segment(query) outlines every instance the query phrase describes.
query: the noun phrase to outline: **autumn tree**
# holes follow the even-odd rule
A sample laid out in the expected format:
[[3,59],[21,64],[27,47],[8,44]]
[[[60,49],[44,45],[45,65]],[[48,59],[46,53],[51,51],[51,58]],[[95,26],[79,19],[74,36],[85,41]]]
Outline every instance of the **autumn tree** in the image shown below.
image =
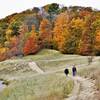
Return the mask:
[[55,3],[51,3],[53,4],[49,4],[43,7],[48,14],[49,14],[48,19],[51,20],[49,21],[53,23],[53,19],[55,18],[55,14],[56,16],[59,12],[59,4]]
[[78,48],[80,40],[84,26],[84,20],[79,18],[73,18],[70,23],[70,38],[68,40],[68,44],[66,46],[68,47],[67,51],[68,49],[68,53],[75,54],[73,53],[78,53]]
[[100,31],[99,29],[96,33],[95,44],[95,51],[96,55],[100,55]]
[[100,55],[100,38],[100,11],[95,9],[94,11],[91,7],[72,6],[68,7],[54,3],[46,5],[41,8],[39,8],[35,7],[31,9],[27,9],[27,10],[20,13],[15,13],[6,17],[7,18],[0,19],[0,60],[6,59],[6,58],[19,55],[23,55],[33,54],[37,52],[40,48],[51,48],[56,49],[62,52],[63,53],[75,54],[88,55],[92,55],[92,53],[98,55]]
[[14,21],[10,24],[9,29],[12,30],[11,35],[14,36],[14,35],[18,36],[19,34],[19,29],[21,25],[21,22],[19,21]]
[[0,61],[2,61],[6,59],[7,59],[7,54],[8,48],[3,47],[1,48],[0,46]]
[[23,48],[25,43],[27,39],[29,34],[28,35],[28,31],[29,33],[28,26],[24,24],[20,27],[19,32],[20,34],[18,36],[19,44],[18,45],[19,55],[23,55]]
[[10,38],[9,45],[8,57],[17,56],[18,54],[18,50],[19,48],[18,47],[19,41],[17,36],[14,36]]
[[22,55],[23,53],[23,48],[25,40],[24,40],[26,32],[28,32],[27,26],[23,25],[22,27],[21,25],[18,31],[19,34],[16,36],[17,35],[12,35],[12,31],[14,30],[8,29],[7,28],[6,35],[6,39],[7,41],[5,43],[5,47],[9,48],[8,55],[8,57],[17,56],[18,55]]
[[32,9],[33,13],[38,14],[38,12],[41,10],[37,7],[35,7]]
[[4,44],[4,43],[6,40],[6,35],[4,30],[0,27],[0,42],[3,46]]
[[90,7],[85,7],[87,8],[82,8],[79,12],[80,19],[81,18],[85,18],[86,16],[90,16],[92,13],[92,8]]
[[29,36],[25,43],[23,50],[24,54],[24,55],[33,54],[37,52],[39,48],[37,41],[37,34],[36,36],[37,33],[35,31],[35,26],[32,26],[32,31],[31,31]]
[[93,51],[93,45],[94,37],[94,33],[92,31],[91,27],[90,27],[92,23],[92,17],[94,16],[90,15],[88,16],[86,16],[85,19],[85,26],[83,31],[82,34],[79,47],[80,48],[80,52],[79,50],[80,54],[85,55],[91,55]]
[[55,23],[54,32],[54,40],[56,47],[57,45],[58,50],[59,50],[64,53],[67,53],[67,47],[66,46],[70,35],[69,30],[69,17],[67,13],[67,12],[63,13],[62,13],[59,15],[58,16],[56,19]]
[[94,53],[97,55],[100,55],[100,18],[98,17],[96,17],[96,20],[92,23],[92,27],[95,34],[94,49]]
[[39,35],[40,42],[42,42],[42,46],[44,47],[48,47],[52,46],[52,35],[51,24],[48,19],[45,19],[45,18],[41,21],[39,31],[40,32]]
[[8,27],[8,23],[4,20],[0,20],[0,45],[1,43],[3,47],[4,45],[5,40],[6,42],[6,33],[5,35],[6,31],[7,27]]

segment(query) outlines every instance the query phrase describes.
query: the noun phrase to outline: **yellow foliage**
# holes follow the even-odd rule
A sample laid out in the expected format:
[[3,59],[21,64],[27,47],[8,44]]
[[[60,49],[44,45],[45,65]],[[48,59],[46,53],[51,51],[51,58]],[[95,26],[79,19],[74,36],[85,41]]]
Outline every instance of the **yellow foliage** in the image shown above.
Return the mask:
[[100,42],[100,31],[98,31],[96,35],[96,41],[99,42]]
[[97,32],[96,37],[95,46],[96,50],[99,50],[100,52],[100,30],[98,31]]
[[1,49],[0,47],[0,54],[7,53],[5,52],[9,49],[7,48],[2,47]]
[[77,18],[78,19],[73,18],[71,22],[72,27],[74,28],[78,28],[79,30],[79,28],[83,29],[85,25],[85,21],[83,19]]
[[9,40],[10,40],[11,35],[12,31],[13,30],[9,29],[6,31],[6,39]]

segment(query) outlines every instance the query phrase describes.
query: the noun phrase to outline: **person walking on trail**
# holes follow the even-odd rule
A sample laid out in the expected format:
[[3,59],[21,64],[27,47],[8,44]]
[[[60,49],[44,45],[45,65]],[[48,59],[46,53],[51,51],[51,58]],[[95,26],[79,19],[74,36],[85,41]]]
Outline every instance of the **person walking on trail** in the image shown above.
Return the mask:
[[64,71],[64,72],[66,75],[67,77],[69,73],[69,70],[66,68]]
[[77,70],[75,66],[76,65],[73,65],[72,70],[73,77],[74,76],[76,76]]

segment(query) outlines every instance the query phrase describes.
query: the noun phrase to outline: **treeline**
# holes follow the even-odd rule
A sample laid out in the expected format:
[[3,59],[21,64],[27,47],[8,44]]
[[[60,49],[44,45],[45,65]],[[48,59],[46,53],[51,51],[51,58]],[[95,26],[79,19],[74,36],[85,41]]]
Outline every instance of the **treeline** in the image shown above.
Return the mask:
[[41,8],[34,7],[33,9],[29,9],[20,13],[16,13],[6,17],[6,18],[0,20],[0,60],[4,60],[8,58],[10,58],[14,56],[21,56],[25,55],[34,54],[36,53],[43,48],[47,48],[59,50],[61,52],[67,54],[71,54],[90,55],[100,55],[100,11],[98,10],[93,10],[92,8],[88,7],[81,7],[77,6],[71,7],[60,6],[59,4],[54,3],[45,6]]

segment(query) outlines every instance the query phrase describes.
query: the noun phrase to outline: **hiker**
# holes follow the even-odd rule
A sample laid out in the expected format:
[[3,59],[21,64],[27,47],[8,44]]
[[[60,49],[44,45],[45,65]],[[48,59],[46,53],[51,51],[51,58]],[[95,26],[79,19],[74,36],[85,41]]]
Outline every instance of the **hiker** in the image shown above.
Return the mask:
[[73,64],[72,71],[73,76],[75,76],[77,72],[77,68],[76,70],[75,64],[74,66]]
[[64,71],[64,72],[66,75],[66,77],[69,73],[69,70],[66,68]]

